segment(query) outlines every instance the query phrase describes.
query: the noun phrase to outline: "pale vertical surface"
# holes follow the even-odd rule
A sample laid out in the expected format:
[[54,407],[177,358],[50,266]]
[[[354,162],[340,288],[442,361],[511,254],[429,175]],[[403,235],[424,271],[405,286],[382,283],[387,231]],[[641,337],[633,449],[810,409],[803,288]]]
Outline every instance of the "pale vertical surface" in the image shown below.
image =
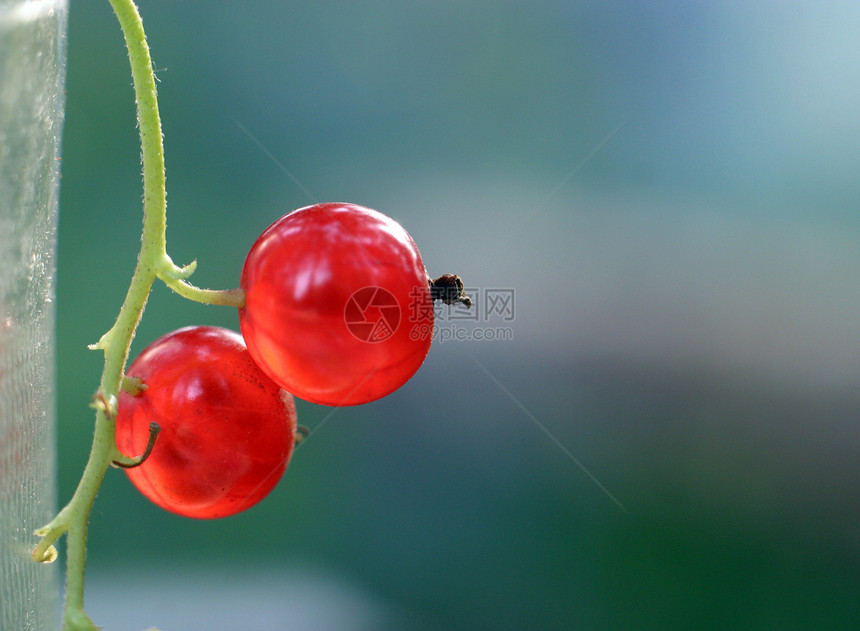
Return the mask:
[[32,531],[49,521],[55,509],[54,305],[55,249],[60,139],[63,108],[62,90],[65,53],[66,0],[36,0],[11,2],[0,0],[0,631],[47,630],[58,627],[58,572],[56,564],[37,564],[30,559],[30,551],[37,541]]

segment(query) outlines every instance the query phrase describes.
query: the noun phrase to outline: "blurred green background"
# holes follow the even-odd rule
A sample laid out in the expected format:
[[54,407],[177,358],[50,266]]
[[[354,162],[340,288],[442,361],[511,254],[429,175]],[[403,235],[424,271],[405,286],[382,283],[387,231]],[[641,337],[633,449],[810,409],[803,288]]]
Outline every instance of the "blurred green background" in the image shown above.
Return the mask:
[[[478,299],[477,322],[442,312],[439,329],[469,339],[436,341],[424,366],[404,388],[375,404],[335,410],[300,402],[300,421],[314,430],[273,494],[246,514],[210,523],[165,514],[138,495],[121,472],[109,472],[91,520],[88,609],[107,628],[218,629],[851,629],[860,617],[860,328],[857,272],[860,261],[860,45],[857,3],[564,1],[496,2],[222,2],[140,1],[158,78],[168,172],[168,245],[177,264],[198,259],[197,285],[234,288],[249,244],[277,216],[317,201],[353,201],[399,219],[416,240],[431,274],[459,273]],[[139,242],[141,183],[133,98],[122,36],[107,2],[71,1],[58,277],[60,498],[70,497],[86,459],[93,422],[88,403],[101,371],[100,355],[86,350],[111,325],[127,288]],[[137,335],[133,355],[160,334],[191,323],[238,327],[234,310],[190,304],[157,286]],[[490,301],[506,289],[511,309]]]

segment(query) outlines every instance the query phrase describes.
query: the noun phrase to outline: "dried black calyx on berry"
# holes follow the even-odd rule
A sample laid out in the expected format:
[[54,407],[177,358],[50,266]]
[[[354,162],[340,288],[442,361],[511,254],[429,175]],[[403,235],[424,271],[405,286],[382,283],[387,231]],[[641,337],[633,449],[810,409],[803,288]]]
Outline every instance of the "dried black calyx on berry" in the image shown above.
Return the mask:
[[445,274],[429,282],[432,300],[441,300],[444,304],[451,305],[457,303],[462,303],[469,309],[472,305],[472,299],[465,293],[463,283],[460,277],[454,274]]

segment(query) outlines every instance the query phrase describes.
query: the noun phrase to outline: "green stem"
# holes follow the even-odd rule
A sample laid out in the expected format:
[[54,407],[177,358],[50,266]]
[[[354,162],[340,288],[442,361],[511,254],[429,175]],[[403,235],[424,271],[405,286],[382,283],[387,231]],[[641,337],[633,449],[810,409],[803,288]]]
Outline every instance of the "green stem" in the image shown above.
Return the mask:
[[220,290],[202,289],[187,282],[186,280],[196,268],[196,260],[186,267],[180,268],[172,265],[158,273],[158,278],[177,294],[189,300],[203,303],[242,308],[245,303],[245,292],[240,288],[228,290]]
[[166,188],[162,135],[152,63],[140,15],[132,0],[110,0],[123,32],[128,50],[136,100],[143,162],[144,210],[142,244],[136,267],[127,294],[115,323],[95,346],[105,352],[105,362],[99,389],[101,400],[109,402],[97,411],[92,449],[79,485],[69,505],[70,510],[67,543],[67,584],[63,628],[69,630],[96,628],[84,612],[84,583],[88,518],[97,492],[109,465],[119,455],[115,443],[115,401],[118,396],[132,341],[153,284],[166,253]]
[[241,290],[219,291],[199,289],[186,282],[196,265],[179,268],[166,253],[166,198],[164,157],[161,125],[157,102],[156,85],[150,54],[141,18],[133,0],[109,0],[121,26],[128,50],[138,114],[143,166],[144,212],[142,244],[130,286],[115,323],[91,348],[104,351],[105,362],[99,388],[93,402],[96,412],[93,445],[80,481],[72,498],[50,523],[35,533],[43,538],[33,550],[34,561],[47,562],[57,558],[54,543],[62,534],[67,534],[67,591],[62,627],[66,631],[97,630],[83,609],[87,529],[90,513],[97,493],[106,472],[112,461],[125,462],[130,460],[116,448],[115,437],[116,408],[132,341],[154,282],[158,277],[179,294],[197,301],[240,306],[245,302]]

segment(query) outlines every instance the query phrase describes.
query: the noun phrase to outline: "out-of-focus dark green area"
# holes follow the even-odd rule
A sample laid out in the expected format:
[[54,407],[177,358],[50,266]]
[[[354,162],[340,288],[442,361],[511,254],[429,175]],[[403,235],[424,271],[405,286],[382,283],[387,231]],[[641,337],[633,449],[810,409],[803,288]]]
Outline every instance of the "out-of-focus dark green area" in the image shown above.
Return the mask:
[[[499,2],[147,2],[140,3],[158,74],[168,173],[168,244],[176,263],[198,259],[197,285],[236,287],[244,255],[257,234],[282,213],[318,201],[353,201],[393,215],[413,234],[431,273],[457,272],[476,290],[478,319],[441,315],[439,332],[471,338],[436,342],[423,368],[402,390],[372,405],[335,410],[300,402],[301,422],[315,430],[270,498],[245,514],[217,522],[190,521],[164,513],[139,496],[121,472],[110,472],[92,514],[90,576],[115,572],[116,611],[140,594],[123,586],[149,575],[156,586],[198,570],[246,585],[249,576],[320,574],[354,589],[378,609],[377,629],[849,629],[860,616],[860,330],[857,272],[860,262],[860,83],[859,8],[851,3]],[[100,376],[101,356],[85,349],[110,327],[125,293],[139,242],[141,184],[132,90],[121,34],[107,2],[71,2],[59,248],[59,330],[60,498],[69,498],[86,458],[93,423],[87,404]],[[186,302],[156,287],[132,353],[165,331],[198,322],[237,328],[235,311]],[[215,596],[190,591],[179,598],[202,629],[217,629]],[[274,625],[254,603],[234,605],[248,629],[293,628],[289,613]],[[146,623],[171,628],[152,608]]]

